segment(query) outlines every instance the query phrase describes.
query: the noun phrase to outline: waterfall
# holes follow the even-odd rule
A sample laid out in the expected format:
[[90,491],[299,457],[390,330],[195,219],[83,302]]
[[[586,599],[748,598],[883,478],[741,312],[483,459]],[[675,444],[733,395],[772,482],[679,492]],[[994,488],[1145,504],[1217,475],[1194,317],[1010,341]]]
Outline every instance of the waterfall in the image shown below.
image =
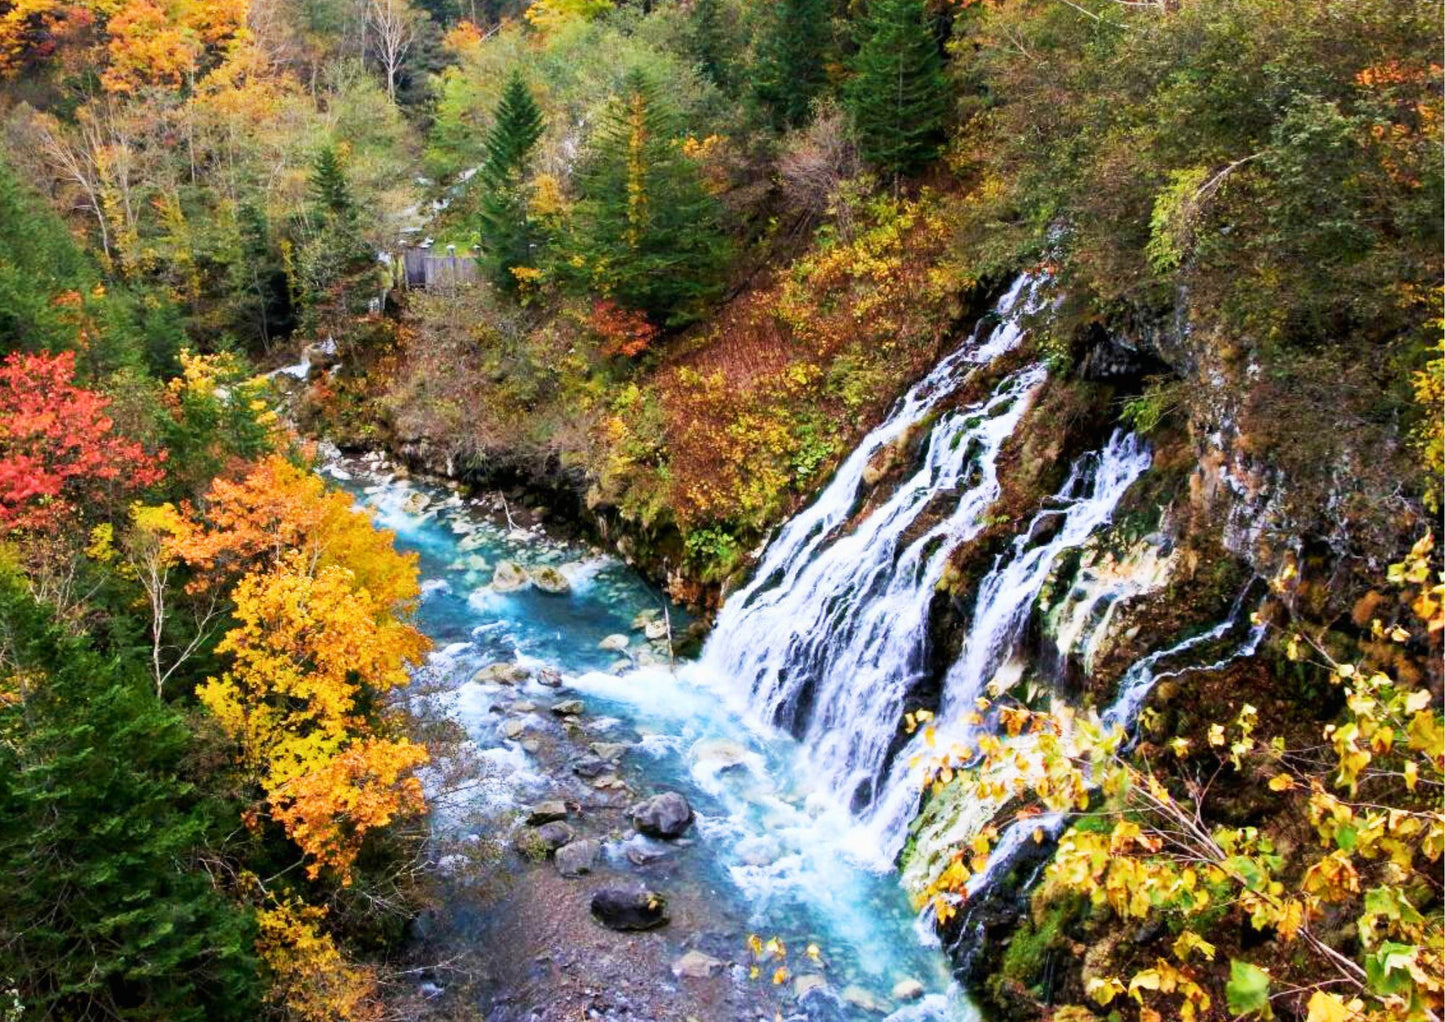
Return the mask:
[[938,413],[917,467],[884,501],[849,529],[843,527],[855,515],[869,460],[929,417],[969,370],[1016,346],[1022,335],[1016,316],[1030,307],[1033,281],[1022,277],[998,303],[999,323],[980,340],[982,330],[904,396],[884,423],[871,432],[841,467],[814,504],[790,521],[767,549],[753,582],[726,602],[700,664],[711,675],[748,688],[752,710],[764,719],[793,731],[808,751],[814,775],[846,803],[867,804],[893,745],[908,693],[923,676],[928,605],[952,548],[981,530],[983,515],[999,494],[995,459],[1022,417],[1047,370],[1037,365],[1007,376],[987,399],[967,408]]
[[[1079,546],[1110,520],[1121,497],[1150,464],[1149,450],[1136,436],[1117,430],[1103,449],[1075,461],[1063,486],[1018,534],[979,587],[972,621],[958,659],[946,676],[935,731],[940,746],[967,739],[972,730],[967,718],[993,681],[1011,676],[1022,667],[1015,661],[1036,598],[1062,553]],[[896,758],[880,798],[865,816],[868,832],[883,861],[890,861],[901,847],[917,808],[918,781],[910,760],[929,751],[920,735]]]

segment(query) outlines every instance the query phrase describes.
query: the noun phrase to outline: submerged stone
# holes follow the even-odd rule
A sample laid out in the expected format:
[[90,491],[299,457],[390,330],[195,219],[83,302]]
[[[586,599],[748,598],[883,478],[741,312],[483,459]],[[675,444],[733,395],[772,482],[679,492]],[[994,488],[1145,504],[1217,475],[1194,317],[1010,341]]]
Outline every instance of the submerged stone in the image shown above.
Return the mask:
[[673,962],[671,969],[673,975],[679,978],[708,978],[724,968],[725,962],[697,950],[691,950]]

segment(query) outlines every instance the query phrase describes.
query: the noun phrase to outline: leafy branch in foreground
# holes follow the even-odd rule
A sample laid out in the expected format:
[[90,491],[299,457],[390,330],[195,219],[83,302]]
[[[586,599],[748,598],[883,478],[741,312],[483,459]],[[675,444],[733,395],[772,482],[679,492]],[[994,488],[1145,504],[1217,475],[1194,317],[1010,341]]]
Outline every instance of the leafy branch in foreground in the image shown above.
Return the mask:
[[[1357,663],[1334,659],[1323,636],[1295,630],[1284,639],[1288,658],[1313,662],[1343,690],[1345,711],[1322,731],[1323,745],[1292,749],[1282,737],[1262,738],[1257,708],[1246,703],[1232,720],[1211,723],[1197,753],[1188,738],[1176,737],[1169,748],[1180,769],[1172,772],[1126,753],[1124,731],[1088,717],[1000,705],[996,719],[1006,735],[982,734],[975,750],[956,746],[927,764],[924,783],[936,791],[954,782],[999,805],[1018,797],[1036,803],[1019,814],[1019,826],[1041,810],[1080,814],[1060,838],[1044,889],[1075,894],[1124,920],[1162,920],[1175,936],[1169,954],[1131,976],[1085,975],[1085,991],[1102,1006],[1126,995],[1137,1003],[1140,1020],[1158,1020],[1162,1010],[1189,1021],[1209,1011],[1220,992],[1233,1016],[1271,1018],[1282,999],[1311,1022],[1438,1020],[1445,994],[1440,865],[1445,849],[1445,730],[1436,697],[1398,663],[1405,648],[1437,650],[1445,620],[1443,575],[1432,565],[1433,537],[1427,535],[1387,574],[1402,610],[1395,621],[1371,620],[1369,653]],[[1211,823],[1207,805],[1213,783],[1230,769],[1288,799],[1283,815],[1315,835],[1314,844],[1278,838],[1286,826],[1230,826]],[[985,863],[998,835],[988,828],[967,847],[959,847],[921,898],[945,922],[965,897],[967,882]],[[1229,919],[1271,937],[1282,953],[1271,965],[1231,958],[1227,980],[1210,968]]]

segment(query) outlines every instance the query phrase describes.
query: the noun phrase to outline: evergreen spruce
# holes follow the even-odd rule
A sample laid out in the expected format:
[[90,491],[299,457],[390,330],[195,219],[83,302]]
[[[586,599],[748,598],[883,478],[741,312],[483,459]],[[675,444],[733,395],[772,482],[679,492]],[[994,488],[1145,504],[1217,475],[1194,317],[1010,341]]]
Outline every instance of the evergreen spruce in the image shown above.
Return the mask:
[[773,15],[759,46],[759,60],[754,72],[756,97],[772,111],[775,125],[780,128],[806,123],[812,102],[823,90],[826,84],[825,60],[830,36],[830,0],[778,0],[773,6]]
[[519,71],[512,72],[495,113],[493,125],[484,142],[485,159],[481,171],[482,179],[492,187],[505,187],[519,182],[524,175],[531,153],[544,131],[543,116]]
[[326,223],[342,222],[353,225],[358,217],[340,158],[334,147],[327,145],[322,148],[314,160],[309,183],[313,208],[319,220]]
[[517,282],[512,270],[516,267],[534,265],[538,256],[537,250],[544,240],[536,225],[530,221],[528,211],[529,190],[526,180],[527,167],[532,153],[544,130],[542,114],[520,74],[514,71],[497,108],[493,126],[484,143],[485,159],[479,175],[485,191],[480,204],[479,229],[487,271],[497,285],[508,290],[515,289]]
[[158,699],[148,678],[95,651],[86,639],[68,634],[26,590],[26,583],[10,569],[0,568],[0,621],[5,622],[0,680],[10,698],[0,699],[0,977],[15,987],[28,1017],[247,1021],[260,1017],[258,968],[252,949],[255,935],[249,912],[226,901],[197,863],[204,848],[217,845],[238,807],[208,803],[180,773],[192,741],[181,714]]
[[360,213],[353,199],[342,162],[333,146],[322,147],[314,162],[310,179],[311,221],[309,235],[302,249],[298,267],[302,282],[302,299],[306,306],[306,325],[313,330],[321,329],[320,320],[340,314],[349,316],[364,312],[375,283],[375,255],[361,232]]
[[729,248],[720,226],[720,208],[705,188],[695,164],[680,150],[671,115],[643,74],[631,72],[593,141],[591,156],[581,178],[582,197],[576,208],[574,249],[587,269],[586,285],[628,308],[643,311],[656,323],[676,327],[697,317],[702,302],[718,291]]
[[728,48],[721,6],[723,0],[694,0],[691,16],[689,43],[692,55],[703,72],[716,86],[726,89],[730,81],[727,54]]
[[948,90],[942,61],[923,0],[873,0],[862,26],[862,37],[848,99],[863,157],[881,170],[895,177],[916,171],[936,156],[943,139]]

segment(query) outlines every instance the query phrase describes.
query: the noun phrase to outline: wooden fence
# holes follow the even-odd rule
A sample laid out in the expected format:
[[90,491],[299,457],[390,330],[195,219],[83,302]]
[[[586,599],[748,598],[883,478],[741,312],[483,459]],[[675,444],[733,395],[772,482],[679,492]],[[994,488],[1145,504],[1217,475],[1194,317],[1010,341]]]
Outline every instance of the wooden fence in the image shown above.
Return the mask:
[[421,248],[407,248],[402,253],[403,278],[402,283],[408,288],[434,289],[476,284],[482,279],[476,257],[469,255],[460,255],[450,248],[443,253]]

